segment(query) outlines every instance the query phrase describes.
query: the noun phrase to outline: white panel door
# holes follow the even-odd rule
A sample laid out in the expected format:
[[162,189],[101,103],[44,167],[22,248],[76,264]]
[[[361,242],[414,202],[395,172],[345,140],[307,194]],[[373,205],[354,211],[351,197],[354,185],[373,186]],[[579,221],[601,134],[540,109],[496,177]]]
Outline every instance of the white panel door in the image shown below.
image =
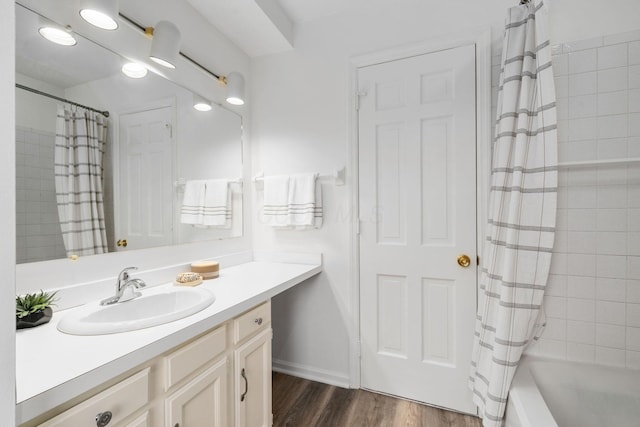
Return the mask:
[[[126,249],[138,249],[168,245],[172,243],[173,201],[173,167],[172,118],[174,113],[172,107],[156,109],[121,115],[119,126],[119,174],[118,197],[115,202],[118,219],[116,226],[116,241],[127,240]],[[117,249],[124,250],[124,246]]]
[[[360,239],[361,375],[362,387],[468,413],[476,413],[467,383],[472,346],[476,305],[476,180],[475,46],[467,46],[366,67],[358,69],[358,84],[361,95],[359,110],[359,185]],[[472,261],[467,268],[458,265],[458,256],[465,254]]]

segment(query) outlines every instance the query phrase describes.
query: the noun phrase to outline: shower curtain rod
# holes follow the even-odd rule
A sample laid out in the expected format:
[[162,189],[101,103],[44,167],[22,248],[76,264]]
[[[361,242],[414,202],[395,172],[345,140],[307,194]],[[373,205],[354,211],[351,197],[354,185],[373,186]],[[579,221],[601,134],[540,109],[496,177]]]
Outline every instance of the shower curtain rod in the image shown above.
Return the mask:
[[104,111],[100,110],[81,104],[59,97],[36,89],[21,84],[15,83],[15,87],[24,90],[37,94],[57,100],[65,103],[84,108],[88,110],[96,112],[101,114],[108,118],[110,114],[109,111]]

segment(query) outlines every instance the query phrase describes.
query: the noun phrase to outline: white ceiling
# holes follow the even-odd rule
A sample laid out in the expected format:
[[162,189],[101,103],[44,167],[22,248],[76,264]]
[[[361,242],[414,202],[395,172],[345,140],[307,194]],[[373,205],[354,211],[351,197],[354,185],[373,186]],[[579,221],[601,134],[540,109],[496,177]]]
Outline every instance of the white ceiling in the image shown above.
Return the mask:
[[365,5],[373,0],[219,0],[187,0],[190,4],[214,26],[225,35],[249,56],[253,57],[290,50],[294,47],[294,40],[293,33],[295,25],[336,14]]

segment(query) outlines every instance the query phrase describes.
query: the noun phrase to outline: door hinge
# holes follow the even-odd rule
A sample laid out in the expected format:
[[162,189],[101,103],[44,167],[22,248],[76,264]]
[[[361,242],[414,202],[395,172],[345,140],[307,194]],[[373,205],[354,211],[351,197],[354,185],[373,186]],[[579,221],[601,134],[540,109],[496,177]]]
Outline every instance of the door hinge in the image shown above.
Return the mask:
[[367,96],[367,91],[361,91],[356,93],[355,102],[355,109],[357,112],[360,108],[360,98],[366,96]]
[[170,138],[173,138],[172,125],[170,123],[166,123],[165,126],[165,127],[169,132]]
[[477,264],[478,267],[480,264],[480,258],[478,254],[476,258]]
[[359,219],[357,219],[355,225],[355,227],[356,235],[360,235],[361,231],[361,220]]

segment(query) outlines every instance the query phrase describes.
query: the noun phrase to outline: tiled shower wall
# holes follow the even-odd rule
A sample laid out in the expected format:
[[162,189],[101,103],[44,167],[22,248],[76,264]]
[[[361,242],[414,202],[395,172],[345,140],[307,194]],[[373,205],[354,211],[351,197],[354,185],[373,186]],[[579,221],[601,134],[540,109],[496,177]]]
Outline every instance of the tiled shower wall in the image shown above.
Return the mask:
[[[540,341],[531,347],[527,352],[568,360],[640,368],[640,163],[611,166],[595,166],[561,169],[559,173],[557,232],[551,270],[544,306],[547,317],[547,327]],[[553,62],[557,95],[559,162],[640,157],[640,31],[554,46]],[[494,109],[501,57],[493,55]]]
[[16,127],[16,136],[16,259],[17,263],[31,262],[62,258],[66,256],[59,223],[55,194],[54,175],[54,154],[55,134],[21,127]]

